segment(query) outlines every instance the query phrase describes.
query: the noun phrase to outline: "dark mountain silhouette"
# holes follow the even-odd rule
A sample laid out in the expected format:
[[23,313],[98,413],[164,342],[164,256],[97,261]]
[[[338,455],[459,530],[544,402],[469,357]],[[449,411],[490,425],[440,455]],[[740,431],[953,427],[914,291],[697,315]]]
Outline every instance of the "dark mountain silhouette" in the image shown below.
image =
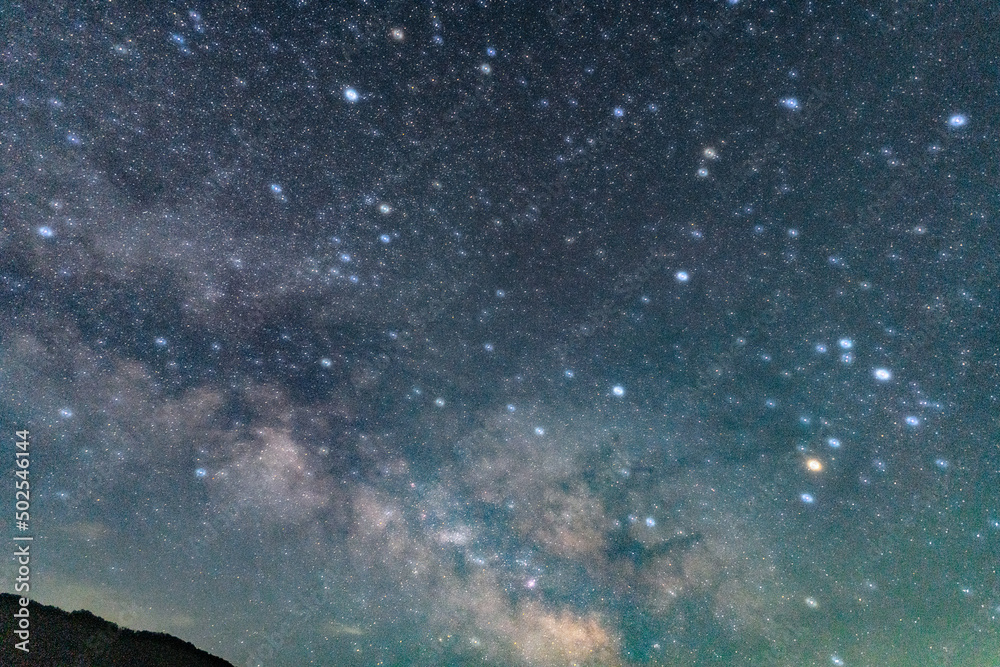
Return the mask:
[[30,624],[30,653],[25,653],[14,647],[20,640],[14,633],[18,623],[13,614],[20,609],[19,596],[0,592],[0,666],[85,667],[234,667],[229,662],[209,654],[182,640],[168,634],[129,630],[104,620],[87,611],[81,610],[70,613],[56,607],[30,602],[28,607]]

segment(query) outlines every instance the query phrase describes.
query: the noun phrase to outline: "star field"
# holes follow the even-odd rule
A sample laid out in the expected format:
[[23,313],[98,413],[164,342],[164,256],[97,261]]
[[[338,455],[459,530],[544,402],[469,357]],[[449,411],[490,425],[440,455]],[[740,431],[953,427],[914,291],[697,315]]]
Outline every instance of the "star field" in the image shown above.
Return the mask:
[[0,424],[33,432],[33,598],[69,610],[84,608],[127,627],[171,633],[237,665],[983,665],[1000,655],[998,372],[997,150],[999,13],[984,4],[883,3],[869,7],[738,1],[662,5],[479,3],[82,4],[8,7],[0,71],[0,389]]

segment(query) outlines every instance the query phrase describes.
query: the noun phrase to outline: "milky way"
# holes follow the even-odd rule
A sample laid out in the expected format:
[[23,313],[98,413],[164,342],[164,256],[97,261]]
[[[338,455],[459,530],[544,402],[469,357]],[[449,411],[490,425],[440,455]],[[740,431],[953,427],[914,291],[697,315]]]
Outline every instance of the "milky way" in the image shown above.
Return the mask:
[[570,2],[526,6],[489,2],[166,6],[142,9],[98,3],[7,7],[0,73],[0,290],[0,424],[32,432],[33,596],[42,603],[89,611],[133,628],[168,632],[239,665],[984,665],[1000,654],[997,404],[997,12],[981,3],[834,8],[734,2],[606,7]]

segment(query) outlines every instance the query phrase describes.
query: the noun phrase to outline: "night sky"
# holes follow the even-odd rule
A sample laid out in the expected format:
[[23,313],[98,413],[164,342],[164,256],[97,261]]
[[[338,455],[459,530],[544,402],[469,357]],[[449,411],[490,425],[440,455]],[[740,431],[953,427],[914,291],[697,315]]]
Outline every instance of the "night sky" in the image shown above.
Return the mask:
[[[537,3],[482,2],[5,3],[0,12],[0,419],[7,470],[17,427],[32,431],[32,598],[70,610],[83,608],[129,628],[168,632],[239,665],[567,665],[994,665],[1000,654],[1000,352],[1000,151],[1000,13],[994,3],[854,2]],[[9,558],[2,590],[13,591],[14,560]]]

